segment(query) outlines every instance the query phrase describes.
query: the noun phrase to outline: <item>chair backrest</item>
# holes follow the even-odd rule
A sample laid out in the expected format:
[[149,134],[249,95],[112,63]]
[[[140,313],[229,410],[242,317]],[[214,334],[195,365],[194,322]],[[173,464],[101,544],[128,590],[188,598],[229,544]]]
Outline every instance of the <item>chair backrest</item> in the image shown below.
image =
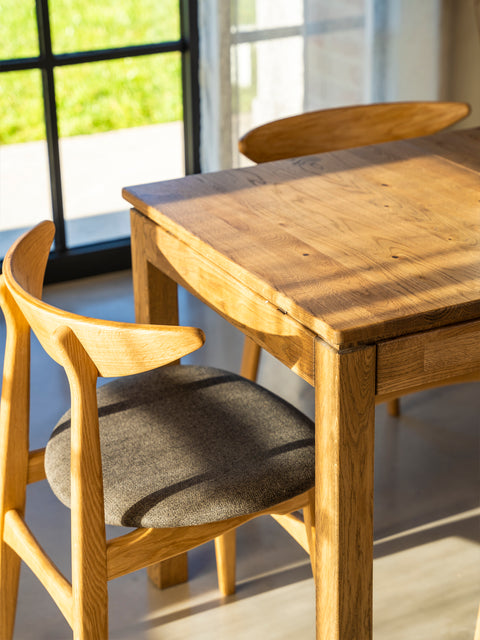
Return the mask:
[[259,163],[397,140],[433,134],[459,121],[470,113],[469,104],[456,102],[404,102],[353,106],[309,112],[267,123],[248,132],[240,140],[238,144],[240,152],[252,161]]
[[135,324],[93,319],[68,312],[44,303],[41,298],[44,273],[55,228],[52,222],[44,221],[18,239],[6,254],[3,265],[3,277],[10,293],[44,348],[54,360],[64,365],[64,353],[59,341],[60,335],[67,329],[73,333],[97,369],[98,375],[108,377],[127,375],[149,370],[175,361],[202,346],[204,342],[204,335],[200,328]]

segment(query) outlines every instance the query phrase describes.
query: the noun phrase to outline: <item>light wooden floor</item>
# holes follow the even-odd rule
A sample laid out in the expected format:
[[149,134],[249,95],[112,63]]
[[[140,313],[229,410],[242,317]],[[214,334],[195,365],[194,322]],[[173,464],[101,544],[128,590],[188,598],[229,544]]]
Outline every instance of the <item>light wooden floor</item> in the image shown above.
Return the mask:
[[[388,418],[384,407],[377,407],[377,432],[375,503],[374,640],[472,640],[480,594],[480,383],[430,391],[403,399],[401,419]],[[314,638],[314,590],[307,555],[270,519],[259,519],[243,527],[238,534],[238,594],[222,600],[217,591],[213,543],[190,552],[190,583],[161,592],[149,584],[144,571],[110,582],[110,638],[137,640],[284,639],[306,640]],[[126,272],[46,288],[48,301],[85,314],[114,319],[133,320],[130,274]],[[60,370],[34,342],[32,352],[32,447],[42,446],[57,418],[68,407],[67,387]],[[53,640],[71,638],[70,630],[46,593],[26,567],[21,578],[15,638],[21,640]],[[240,334],[184,293],[181,297],[181,323],[201,326],[207,334],[207,345],[193,357],[196,361],[236,370],[239,362],[242,342]],[[53,497],[45,483],[29,487],[28,515],[31,525],[48,552],[54,555],[60,568],[68,574],[69,556],[68,544],[69,512]],[[313,410],[312,390],[268,356],[262,364],[261,381],[311,415]],[[4,342],[3,323],[0,331],[2,349]]]

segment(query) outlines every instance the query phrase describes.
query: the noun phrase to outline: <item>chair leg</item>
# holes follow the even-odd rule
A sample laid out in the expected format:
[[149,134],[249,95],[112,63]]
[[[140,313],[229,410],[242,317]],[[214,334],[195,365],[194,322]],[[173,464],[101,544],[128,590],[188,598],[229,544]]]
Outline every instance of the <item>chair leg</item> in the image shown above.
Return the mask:
[[227,596],[235,593],[236,565],[236,530],[234,529],[214,539],[215,541],[215,547],[218,579],[219,589],[222,595]]
[[92,521],[92,536],[88,535],[88,526],[74,528],[76,514],[72,514],[72,530],[78,532],[72,540],[72,558],[73,634],[74,640],[108,640],[108,593],[106,548],[105,535],[95,533],[95,522]]
[[3,277],[0,275],[0,303],[7,325],[1,399],[0,418],[0,639],[9,640],[13,637],[21,559],[4,541],[5,514],[11,509],[15,509],[23,515],[25,508],[28,471],[28,452],[30,377],[30,328],[7,289]]
[[75,513],[72,522],[72,529],[78,532],[72,542],[72,558],[73,634],[74,640],[108,640],[108,593],[106,547],[104,531],[103,536],[95,533],[95,523],[92,522],[92,536],[88,535],[88,526],[74,528]]
[[316,557],[315,550],[315,510],[315,491],[312,489],[309,496],[309,505],[303,508],[303,513],[310,553],[310,557],[314,579],[316,574],[315,569],[315,561]]
[[80,615],[77,610],[74,621],[73,634],[73,640],[108,640],[108,619],[107,610],[102,611],[100,616],[92,615],[90,611],[85,607],[83,612]]
[[11,640],[13,636],[20,569],[21,559],[3,540],[0,546],[0,637],[3,640]]
[[399,398],[397,398],[387,402],[387,410],[389,415],[393,417],[398,417],[400,414],[400,402]]
[[243,377],[253,381],[257,379],[261,349],[253,340],[248,337],[245,337],[244,347],[243,352],[240,373]]
[[188,581],[188,557],[187,552],[179,555],[151,566],[147,567],[147,574],[151,582],[159,589],[163,589],[183,583]]
[[[222,595],[227,596],[235,593],[236,565],[236,532],[234,528],[232,531],[215,538],[215,548],[219,589]],[[261,349],[251,338],[245,336],[244,346],[240,370],[240,374],[249,380],[256,381],[258,372]]]

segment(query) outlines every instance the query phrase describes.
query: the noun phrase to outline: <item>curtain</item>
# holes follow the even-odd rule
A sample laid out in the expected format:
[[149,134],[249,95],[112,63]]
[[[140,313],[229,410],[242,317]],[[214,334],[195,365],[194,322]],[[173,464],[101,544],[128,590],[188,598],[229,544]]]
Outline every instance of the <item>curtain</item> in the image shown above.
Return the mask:
[[[265,122],[305,111],[351,104],[402,100],[477,99],[474,77],[480,77],[480,54],[475,61],[476,42],[472,42],[464,54],[465,29],[475,30],[475,11],[480,12],[478,0],[334,0],[199,0],[200,22],[201,152],[203,172],[247,164],[237,151],[237,139],[249,129]],[[455,79],[463,76],[461,88]]]

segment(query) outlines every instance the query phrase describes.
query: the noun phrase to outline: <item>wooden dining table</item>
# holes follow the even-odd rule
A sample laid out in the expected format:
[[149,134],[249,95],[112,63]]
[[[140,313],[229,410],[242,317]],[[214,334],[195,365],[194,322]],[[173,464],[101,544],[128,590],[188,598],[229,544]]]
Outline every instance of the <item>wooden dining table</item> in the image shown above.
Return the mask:
[[316,623],[318,640],[364,640],[372,637],[373,506],[375,403],[431,387],[480,378],[480,128],[445,132],[425,137],[297,158],[125,188],[122,195],[133,206],[131,219],[134,292],[138,322],[178,323],[176,284],[183,286],[315,387],[316,463]]

